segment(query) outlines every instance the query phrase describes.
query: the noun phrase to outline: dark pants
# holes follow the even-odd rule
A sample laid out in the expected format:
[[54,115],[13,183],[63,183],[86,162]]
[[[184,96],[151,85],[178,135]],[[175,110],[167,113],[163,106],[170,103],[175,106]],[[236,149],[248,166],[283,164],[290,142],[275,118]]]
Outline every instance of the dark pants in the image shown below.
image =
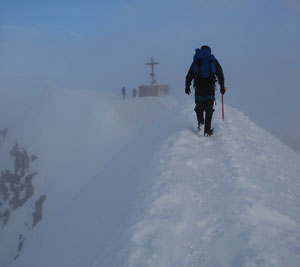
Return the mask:
[[[214,103],[214,100],[210,99],[206,99],[208,100],[195,100],[196,106],[194,110],[195,110],[197,116],[198,124],[200,123],[205,125],[204,128],[204,132],[208,131],[211,129],[211,125],[212,117],[214,111],[213,107]],[[203,112],[205,112],[205,122],[204,119]]]

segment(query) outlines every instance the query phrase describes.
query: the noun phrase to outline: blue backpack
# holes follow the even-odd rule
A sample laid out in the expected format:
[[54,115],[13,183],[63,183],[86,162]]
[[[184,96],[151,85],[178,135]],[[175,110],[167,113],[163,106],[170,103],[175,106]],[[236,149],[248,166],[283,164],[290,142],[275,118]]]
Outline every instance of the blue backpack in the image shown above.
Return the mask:
[[216,73],[216,68],[215,59],[214,55],[211,54],[211,50],[210,48],[206,46],[206,47],[200,49],[196,49],[195,52],[193,63],[193,71],[195,75],[196,76],[200,75],[200,78],[213,78]]

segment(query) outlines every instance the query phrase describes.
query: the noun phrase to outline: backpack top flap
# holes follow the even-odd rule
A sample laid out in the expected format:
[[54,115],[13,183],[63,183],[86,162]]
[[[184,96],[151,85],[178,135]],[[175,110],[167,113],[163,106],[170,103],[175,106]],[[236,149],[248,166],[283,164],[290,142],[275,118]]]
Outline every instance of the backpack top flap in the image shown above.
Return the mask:
[[196,48],[193,63],[193,71],[195,75],[200,75],[201,78],[209,78],[215,75],[216,71],[215,59],[214,55],[211,54],[211,49],[208,47],[205,48],[197,49]]

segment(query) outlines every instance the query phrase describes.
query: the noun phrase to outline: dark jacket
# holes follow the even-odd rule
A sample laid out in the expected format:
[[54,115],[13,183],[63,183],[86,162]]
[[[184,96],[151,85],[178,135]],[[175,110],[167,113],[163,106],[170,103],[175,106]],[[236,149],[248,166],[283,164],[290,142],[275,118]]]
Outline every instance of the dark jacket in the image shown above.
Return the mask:
[[215,94],[215,88],[216,76],[218,80],[219,85],[220,84],[221,88],[224,87],[224,76],[222,68],[217,59],[215,59],[216,71],[216,75],[208,79],[202,78],[201,79],[199,75],[195,75],[193,71],[193,62],[190,68],[186,77],[186,88],[189,88],[193,80],[194,80],[195,95],[198,96],[214,96]]

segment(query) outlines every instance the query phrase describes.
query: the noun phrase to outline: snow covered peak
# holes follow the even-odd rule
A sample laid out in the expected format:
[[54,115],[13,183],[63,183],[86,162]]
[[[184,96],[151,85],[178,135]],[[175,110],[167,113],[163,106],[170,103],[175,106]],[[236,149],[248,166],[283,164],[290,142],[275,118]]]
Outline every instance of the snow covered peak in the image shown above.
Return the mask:
[[[13,263],[13,267],[52,266],[132,266],[159,266],[298,266],[299,261],[300,219],[300,178],[300,157],[288,147],[252,122],[240,112],[225,105],[225,122],[221,120],[220,106],[216,106],[213,122],[216,135],[206,138],[194,130],[196,120],[192,100],[179,107],[172,98],[142,98],[124,101],[116,97],[89,92],[71,91],[59,91],[47,93],[14,131],[19,140],[30,152],[39,156],[35,169],[38,175],[32,180],[38,194],[46,194],[46,199],[43,205],[43,219],[26,236],[21,254]],[[28,215],[25,211],[15,215],[6,226],[8,230],[14,220],[22,221]]]

